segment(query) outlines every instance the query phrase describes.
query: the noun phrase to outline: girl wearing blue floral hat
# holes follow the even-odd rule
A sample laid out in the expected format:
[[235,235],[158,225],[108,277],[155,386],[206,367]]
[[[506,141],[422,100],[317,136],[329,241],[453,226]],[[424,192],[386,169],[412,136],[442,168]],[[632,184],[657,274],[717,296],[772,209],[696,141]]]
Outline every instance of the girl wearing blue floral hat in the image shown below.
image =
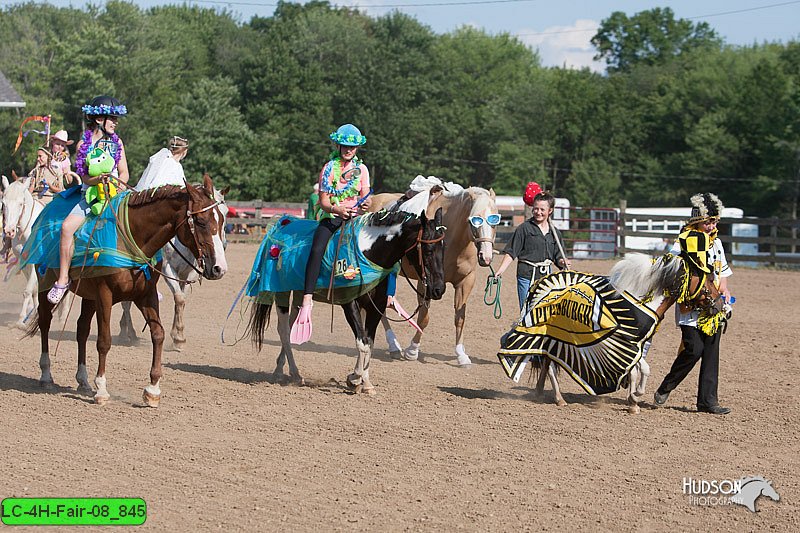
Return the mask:
[[319,203],[321,210],[320,223],[314,234],[311,249],[305,271],[304,296],[300,311],[291,331],[290,339],[293,344],[301,344],[310,339],[312,331],[311,320],[311,312],[313,305],[313,294],[319,273],[324,252],[333,233],[341,227],[346,220],[368,210],[370,185],[368,168],[356,155],[358,148],[366,143],[366,139],[357,127],[351,124],[345,124],[329,135],[336,146],[331,158],[321,170],[319,180]]
[[[88,125],[76,147],[76,172],[82,178],[81,192],[82,198],[67,216],[62,224],[60,240],[60,265],[58,278],[48,293],[47,298],[52,303],[57,305],[69,288],[69,272],[74,246],[74,235],[91,209],[84,195],[89,187],[99,184],[110,175],[115,180],[127,183],[129,176],[128,167],[123,143],[116,132],[119,117],[127,115],[127,108],[114,97],[104,95],[95,97],[86,105],[81,107]],[[104,161],[105,168],[92,168],[93,161]]]

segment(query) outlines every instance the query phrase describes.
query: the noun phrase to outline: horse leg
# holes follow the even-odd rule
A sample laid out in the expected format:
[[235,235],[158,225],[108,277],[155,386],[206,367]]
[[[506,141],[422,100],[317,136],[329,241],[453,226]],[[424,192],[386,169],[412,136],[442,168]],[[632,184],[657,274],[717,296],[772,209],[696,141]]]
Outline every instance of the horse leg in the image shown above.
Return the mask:
[[561,394],[560,389],[557,378],[557,374],[558,368],[554,363],[550,362],[547,372],[551,385],[554,391],[555,401],[558,407],[563,407],[567,405],[567,402],[563,398]]
[[640,410],[638,403],[645,392],[647,380],[650,374],[650,367],[644,358],[641,358],[631,370],[629,378],[629,394],[627,400],[628,406],[628,412],[632,414],[638,414]]
[[174,350],[181,352],[186,343],[185,332],[184,314],[186,303],[186,294],[184,291],[185,284],[164,278],[166,283],[173,295],[174,309],[173,323],[170,334]]
[[52,320],[52,310],[53,306],[47,299],[45,291],[38,294],[39,307],[38,305],[38,317],[37,317],[40,334],[41,344],[41,352],[39,364],[41,372],[39,383],[42,387],[48,387],[54,383],[51,372],[51,365],[49,353],[49,332]]
[[95,305],[94,300],[82,299],[81,304],[81,311],[77,323],[77,333],[76,337],[78,348],[78,356],[76,376],[76,380],[78,384],[78,391],[90,393],[94,391],[89,382],[86,361],[86,355],[87,341],[90,333],[91,323],[93,317],[95,313]]
[[158,299],[156,286],[153,282],[144,296],[136,300],[135,304],[142,314],[146,323],[149,327],[153,350],[152,362],[150,372],[150,384],[145,387],[143,393],[143,401],[147,406],[155,408],[159,406],[161,392],[159,386],[162,375],[162,355],[165,331],[160,321]]
[[304,379],[301,375],[297,366],[294,358],[290,340],[291,326],[294,322],[299,311],[299,307],[293,306],[289,308],[278,306],[278,331],[281,342],[281,350],[276,362],[276,367],[273,376],[278,380],[283,380],[285,376],[283,371],[284,365],[288,360],[289,370],[289,377],[290,381],[300,386],[305,385]]
[[26,323],[31,312],[35,309],[34,294],[37,294],[38,282],[36,274],[34,270],[34,266],[31,265],[25,269],[28,271],[27,276],[27,280],[25,288],[23,292],[23,301],[20,314],[17,322],[15,326],[21,329],[26,329]]
[[355,367],[354,372],[348,375],[346,381],[347,385],[354,390],[355,393],[365,393],[371,395],[375,394],[374,386],[369,379],[369,368],[371,357],[371,340],[367,338],[361,318],[361,311],[359,305],[354,301],[347,304],[341,305],[345,312],[345,316],[354,334],[358,350],[358,355]]
[[464,348],[462,339],[466,313],[466,304],[474,286],[475,282],[475,270],[462,280],[462,281],[455,289],[454,308],[455,306],[455,317],[454,321],[456,334],[456,341],[455,352],[458,364],[463,367],[467,367],[471,364],[471,360]]
[[[424,289],[420,281],[417,287],[418,297],[418,308],[417,325],[424,331],[429,322],[429,309],[424,303],[424,299],[418,295],[423,293]],[[416,361],[419,357],[419,350],[422,334],[420,331],[416,331],[408,347],[403,352],[403,359],[410,361]]]
[[392,359],[402,359],[402,348],[394,332],[388,319],[384,315],[381,319],[381,323],[383,326],[385,331],[387,343],[389,347],[389,354]]
[[96,345],[98,353],[98,368],[94,383],[97,390],[94,396],[94,400],[97,405],[105,405],[110,399],[110,395],[107,390],[107,381],[105,376],[106,366],[106,359],[112,343],[111,338],[110,326],[111,312],[113,301],[112,295],[108,287],[102,285],[97,292],[96,308],[97,326],[97,340]]
[[131,301],[121,301],[122,310],[122,314],[119,325],[120,325],[120,338],[127,344],[134,344],[138,339],[138,335],[132,323],[131,306]]

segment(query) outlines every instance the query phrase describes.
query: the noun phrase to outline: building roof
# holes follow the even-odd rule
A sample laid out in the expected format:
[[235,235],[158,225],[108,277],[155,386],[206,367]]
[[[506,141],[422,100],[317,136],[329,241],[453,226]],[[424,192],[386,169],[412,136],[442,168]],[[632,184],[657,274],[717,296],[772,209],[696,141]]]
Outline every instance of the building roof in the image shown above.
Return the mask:
[[0,108],[6,107],[15,108],[22,108],[26,105],[22,98],[11,85],[8,80],[0,70]]

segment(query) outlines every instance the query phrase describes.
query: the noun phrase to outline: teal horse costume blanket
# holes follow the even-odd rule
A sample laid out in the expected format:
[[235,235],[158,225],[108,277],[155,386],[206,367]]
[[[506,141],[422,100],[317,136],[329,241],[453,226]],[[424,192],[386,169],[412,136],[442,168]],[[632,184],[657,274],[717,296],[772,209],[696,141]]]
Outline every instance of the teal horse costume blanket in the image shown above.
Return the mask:
[[[262,304],[288,306],[291,292],[303,290],[306,264],[310,253],[313,235],[318,225],[317,221],[301,219],[289,216],[281,216],[269,227],[256,256],[251,273],[246,285],[247,295],[255,298]],[[338,304],[347,303],[370,291],[391,273],[399,271],[399,263],[392,268],[387,269],[377,265],[365,257],[358,245],[359,234],[372,215],[364,215],[347,222],[331,237],[325,252],[314,295],[315,300]],[[333,288],[330,301],[327,294],[333,270]]]
[[[75,245],[71,264],[70,277],[74,279],[78,277],[95,277],[110,274],[113,270],[124,269],[141,269],[149,280],[150,268],[162,260],[160,251],[154,258],[145,258],[140,250],[131,250],[121,232],[129,232],[127,225],[127,199],[130,193],[126,191],[119,194],[110,200],[109,205],[98,215],[88,215],[75,234]],[[61,226],[65,218],[81,199],[80,187],[76,186],[55,196],[35,221],[30,238],[26,243],[21,254],[22,266],[35,264],[38,273],[45,278],[39,290],[47,290],[52,282],[59,267]]]
[[530,289],[521,320],[501,338],[501,348],[497,355],[508,378],[518,381],[527,362],[535,357],[544,356],[560,366],[588,393],[594,395],[616,391],[623,385],[632,368],[643,355],[646,342],[654,335],[659,322],[656,313],[625,291],[618,292],[606,277],[569,271],[561,271],[542,278]]

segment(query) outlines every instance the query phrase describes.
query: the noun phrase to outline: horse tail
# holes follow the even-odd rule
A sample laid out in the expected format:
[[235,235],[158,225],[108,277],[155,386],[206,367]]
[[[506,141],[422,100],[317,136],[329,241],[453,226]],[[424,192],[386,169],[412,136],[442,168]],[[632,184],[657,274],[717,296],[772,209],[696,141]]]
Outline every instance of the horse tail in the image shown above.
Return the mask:
[[251,315],[245,332],[245,336],[250,336],[252,344],[260,351],[263,345],[264,333],[269,324],[272,305],[257,303],[251,307]]
[[30,321],[26,328],[22,338],[31,338],[35,336],[39,330],[38,309],[34,308],[29,315],[28,320]]

